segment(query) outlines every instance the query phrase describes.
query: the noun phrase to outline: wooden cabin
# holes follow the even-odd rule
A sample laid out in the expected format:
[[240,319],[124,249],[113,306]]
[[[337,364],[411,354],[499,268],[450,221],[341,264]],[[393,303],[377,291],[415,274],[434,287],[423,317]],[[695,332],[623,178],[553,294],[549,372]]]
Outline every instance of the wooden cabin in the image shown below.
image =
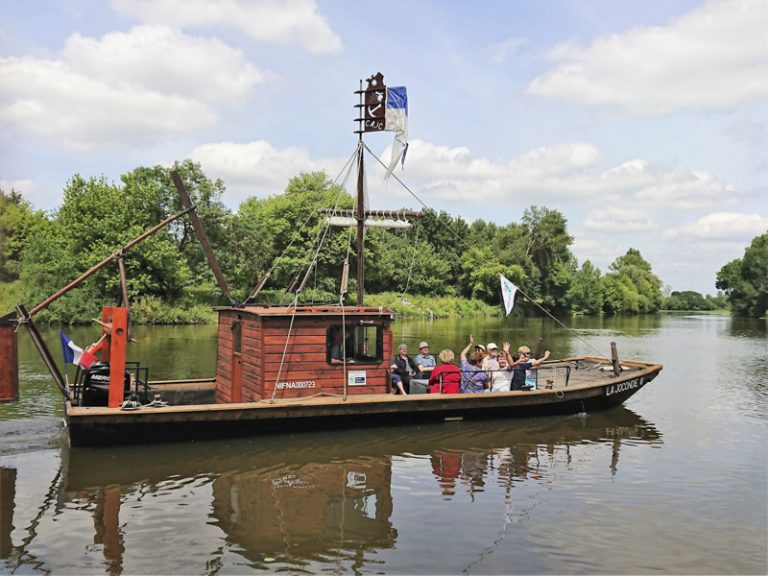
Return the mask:
[[295,398],[323,394],[343,395],[345,388],[348,394],[380,394],[390,392],[389,369],[392,353],[391,323],[395,312],[381,308],[326,306],[279,307],[255,306],[215,308],[219,315],[216,378],[216,403],[248,402],[274,398]]

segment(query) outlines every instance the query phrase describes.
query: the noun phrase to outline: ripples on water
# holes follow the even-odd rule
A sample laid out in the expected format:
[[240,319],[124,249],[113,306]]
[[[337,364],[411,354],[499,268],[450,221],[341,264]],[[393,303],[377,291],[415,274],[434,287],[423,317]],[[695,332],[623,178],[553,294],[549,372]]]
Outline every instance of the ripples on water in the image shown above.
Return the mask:
[[[0,409],[0,572],[73,574],[256,573],[526,573],[765,573],[768,458],[765,332],[744,325],[733,328],[728,319],[694,318],[630,322],[624,327],[601,323],[594,335],[582,334],[601,350],[610,339],[618,339],[620,353],[661,360],[666,370],[625,408],[569,417],[373,429],[161,446],[96,449],[67,449],[56,390],[29,365],[25,367],[21,404]],[[182,354],[190,332],[173,330],[174,354]],[[436,324],[429,338],[441,346],[449,331]],[[504,327],[493,326],[480,338],[495,340]],[[416,339],[427,329],[421,326],[412,330]],[[575,340],[564,354],[583,345]]]

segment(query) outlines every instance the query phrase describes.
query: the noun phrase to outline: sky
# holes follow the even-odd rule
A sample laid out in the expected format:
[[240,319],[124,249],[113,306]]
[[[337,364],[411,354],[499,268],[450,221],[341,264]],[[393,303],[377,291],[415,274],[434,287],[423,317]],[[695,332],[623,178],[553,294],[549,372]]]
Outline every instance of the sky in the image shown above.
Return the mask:
[[[234,211],[247,196],[269,197],[283,192],[290,178],[304,171],[323,170],[337,178],[356,147],[356,94],[361,80],[381,71],[388,86],[407,86],[409,103],[408,154],[397,174],[426,206],[470,221],[517,222],[532,204],[558,210],[566,217],[578,263],[589,260],[605,272],[614,258],[637,248],[666,286],[714,295],[717,270],[732,259],[741,258],[754,237],[768,231],[768,5],[767,1],[609,0],[390,1],[383,3],[331,0],[0,0],[0,189],[18,191],[38,209],[55,210],[62,202],[62,192],[73,175],[102,176],[113,182],[135,168],[192,159],[227,186],[222,201]],[[420,209],[418,201],[369,162],[370,207]],[[366,134],[365,143],[386,162],[389,157],[394,133]]]

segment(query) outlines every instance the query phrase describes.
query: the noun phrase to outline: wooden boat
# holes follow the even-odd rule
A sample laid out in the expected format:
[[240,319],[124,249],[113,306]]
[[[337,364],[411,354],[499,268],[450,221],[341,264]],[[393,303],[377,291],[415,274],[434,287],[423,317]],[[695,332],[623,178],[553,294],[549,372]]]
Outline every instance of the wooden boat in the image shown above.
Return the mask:
[[[481,419],[543,416],[580,413],[606,409],[620,404],[656,377],[663,366],[638,362],[623,362],[623,371],[617,378],[609,368],[612,362],[606,359],[577,357],[542,364],[539,378],[554,379],[551,389],[494,393],[448,395],[432,394],[391,395],[386,388],[369,385],[345,397],[341,394],[317,393],[289,397],[263,398],[245,402],[219,402],[184,404],[184,396],[189,393],[196,396],[203,392],[212,398],[225,388],[226,375],[221,374],[215,379],[190,382],[156,382],[152,389],[162,391],[162,397],[174,397],[180,403],[170,406],[123,410],[119,408],[67,406],[67,421],[72,445],[91,445],[188,440],[273,433],[295,433],[320,429]],[[328,381],[334,387],[340,383],[329,374]],[[384,375],[388,369],[383,365],[378,370]],[[313,374],[319,382],[320,372]]]
[[[656,377],[663,367],[657,363],[620,362],[614,346],[611,359],[582,357],[545,362],[537,371],[539,384],[533,391],[452,395],[434,394],[391,395],[390,390],[390,362],[393,355],[392,331],[393,311],[363,305],[364,279],[363,245],[365,227],[373,225],[380,212],[366,210],[364,202],[364,148],[361,128],[358,146],[357,209],[353,214],[357,231],[357,306],[344,305],[345,278],[338,305],[298,305],[298,297],[312,269],[310,264],[302,282],[297,275],[294,302],[291,306],[264,306],[252,302],[269,275],[242,305],[230,296],[224,276],[178,173],[174,172],[174,180],[186,209],[145,232],[30,311],[18,305],[16,314],[0,320],[0,349],[13,363],[0,373],[0,399],[17,397],[15,325],[24,324],[65,399],[67,424],[73,445],[159,442],[369,425],[486,418],[501,418],[575,413],[599,410],[620,404]],[[123,306],[104,307],[100,324],[105,345],[102,351],[103,366],[84,371],[71,389],[65,382],[33,323],[31,316],[109,262],[121,259],[128,249],[167,224],[188,213],[222,291],[232,305],[219,307],[216,375],[209,380],[186,382],[150,382],[145,368],[127,363],[127,346],[130,336],[127,305],[128,297],[124,266],[120,265]],[[344,351],[341,358],[331,356],[334,344]],[[368,100],[370,89],[360,91],[362,102]]]

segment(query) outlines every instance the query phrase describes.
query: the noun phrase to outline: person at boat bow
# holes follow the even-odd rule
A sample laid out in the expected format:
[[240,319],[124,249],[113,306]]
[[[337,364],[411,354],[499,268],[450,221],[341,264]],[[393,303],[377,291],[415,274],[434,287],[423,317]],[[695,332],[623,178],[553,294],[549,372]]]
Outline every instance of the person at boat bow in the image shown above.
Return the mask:
[[418,367],[412,358],[408,354],[408,346],[403,343],[398,346],[398,355],[394,357],[391,363],[391,383],[394,393],[406,395],[410,392],[410,379],[418,372]]
[[513,369],[513,374],[511,390],[527,390],[533,388],[526,381],[526,372],[536,367],[543,362],[548,359],[551,352],[547,350],[540,359],[530,359],[530,349],[525,346],[521,346],[516,354],[512,356],[514,362]]
[[488,385],[488,375],[481,367],[483,356],[480,352],[476,351],[467,356],[474,343],[474,339],[470,333],[468,345],[462,351],[460,356],[461,360],[461,393],[481,393]]

